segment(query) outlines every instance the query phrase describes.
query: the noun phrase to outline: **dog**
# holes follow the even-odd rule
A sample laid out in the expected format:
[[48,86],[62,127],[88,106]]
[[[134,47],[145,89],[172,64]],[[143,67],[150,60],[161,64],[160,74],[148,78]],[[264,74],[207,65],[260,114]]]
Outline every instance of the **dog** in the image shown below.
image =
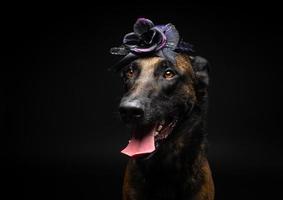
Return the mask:
[[[134,26],[135,33],[127,34],[124,39],[124,45],[127,49],[115,48],[112,53],[135,57],[126,64],[121,61],[119,70],[121,74],[125,92],[120,101],[119,110],[121,118],[132,130],[132,135],[126,148],[121,152],[131,157],[126,168],[123,186],[123,200],[214,200],[214,184],[207,157],[207,140],[206,119],[208,99],[209,67],[207,60],[199,56],[193,56],[188,53],[184,45],[179,48],[184,51],[176,51],[177,43],[180,47],[179,34],[172,24],[156,28],[150,20],[144,19],[139,19]],[[164,41],[169,41],[170,49],[156,55],[161,50],[167,47]],[[130,53],[124,53],[130,48]]]
[[[187,55],[179,54],[176,59],[176,65],[173,65],[164,59],[157,57],[149,57],[137,59],[128,66],[122,70],[122,76],[126,92],[122,98],[119,108],[122,120],[133,128],[137,142],[132,140],[133,145],[138,145],[137,149],[133,146],[128,147],[124,152],[133,157],[128,163],[125,174],[123,190],[123,200],[187,200],[191,199],[200,200],[214,200],[214,187],[211,173],[206,154],[206,139],[205,120],[207,107],[208,69],[208,65],[206,60],[200,57],[190,57]],[[151,147],[145,147],[150,139],[142,137],[152,131],[156,148],[153,153],[147,153]]]

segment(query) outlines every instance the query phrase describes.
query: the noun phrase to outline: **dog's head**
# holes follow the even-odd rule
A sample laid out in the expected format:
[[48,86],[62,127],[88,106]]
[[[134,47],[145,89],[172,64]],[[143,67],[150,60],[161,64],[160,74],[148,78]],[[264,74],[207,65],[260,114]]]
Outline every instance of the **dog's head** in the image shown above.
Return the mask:
[[191,45],[183,41],[174,25],[170,23],[165,25],[155,25],[149,19],[139,18],[133,26],[133,32],[126,34],[124,37],[122,46],[111,48],[110,52],[115,55],[124,56],[115,67],[116,71],[121,71],[122,76],[125,88],[125,93],[120,103],[119,110],[123,121],[132,127],[132,138],[127,146],[122,152],[130,156],[135,156],[153,153],[159,145],[165,140],[169,140],[170,136],[180,120],[194,109],[202,100],[206,93],[208,83],[207,64],[205,60],[199,57],[189,57],[193,50]]
[[122,69],[121,74],[125,88],[125,92],[120,102],[119,109],[122,120],[132,128],[132,137],[127,147],[121,152],[131,156],[147,155],[157,150],[157,148],[164,140],[168,140],[176,125],[183,117],[188,115],[193,109],[201,101],[208,84],[208,70],[206,60],[200,57],[190,57],[186,54],[176,54],[175,63],[171,62],[165,58],[154,56],[142,57],[137,59]]

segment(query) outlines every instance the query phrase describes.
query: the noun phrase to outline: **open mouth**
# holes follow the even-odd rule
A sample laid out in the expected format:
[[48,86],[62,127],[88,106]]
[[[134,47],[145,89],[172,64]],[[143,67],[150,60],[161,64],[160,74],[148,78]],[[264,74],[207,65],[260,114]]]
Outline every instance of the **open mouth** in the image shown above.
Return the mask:
[[121,152],[122,153],[127,155],[131,157],[136,157],[150,154],[154,152],[157,148],[159,144],[162,140],[164,140],[170,135],[174,128],[177,122],[176,118],[175,120],[162,120],[153,124],[144,126],[137,126],[139,125],[134,126],[132,132],[132,136],[128,144]]

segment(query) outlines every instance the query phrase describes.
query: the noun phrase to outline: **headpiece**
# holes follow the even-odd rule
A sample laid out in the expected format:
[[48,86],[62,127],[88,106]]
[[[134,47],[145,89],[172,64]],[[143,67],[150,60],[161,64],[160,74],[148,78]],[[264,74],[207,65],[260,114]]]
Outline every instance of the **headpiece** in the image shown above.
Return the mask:
[[153,55],[166,58],[173,63],[175,63],[175,59],[176,53],[182,52],[186,53],[193,52],[192,45],[180,39],[179,33],[173,24],[170,23],[165,25],[154,25],[152,21],[148,19],[143,18],[139,18],[136,22],[133,27],[133,32],[129,33],[124,36],[122,45],[119,47],[114,47],[110,49],[110,53],[116,55],[124,56],[121,60],[112,67],[115,71],[119,71],[122,67],[128,64],[136,59],[140,57],[145,57],[151,55]]

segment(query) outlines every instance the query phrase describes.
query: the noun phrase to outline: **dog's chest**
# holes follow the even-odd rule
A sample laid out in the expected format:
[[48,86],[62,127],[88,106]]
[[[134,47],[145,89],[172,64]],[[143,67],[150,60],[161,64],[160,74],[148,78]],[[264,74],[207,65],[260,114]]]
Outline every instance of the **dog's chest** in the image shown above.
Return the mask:
[[[159,165],[150,168],[144,169],[140,172],[140,179],[136,179],[136,187],[140,188],[139,192],[143,193],[147,200],[175,200],[177,199],[182,200],[190,190],[189,182],[190,176],[188,176],[188,170],[178,167],[178,165],[173,165],[169,167],[165,168]],[[184,198],[187,199],[189,198]]]

